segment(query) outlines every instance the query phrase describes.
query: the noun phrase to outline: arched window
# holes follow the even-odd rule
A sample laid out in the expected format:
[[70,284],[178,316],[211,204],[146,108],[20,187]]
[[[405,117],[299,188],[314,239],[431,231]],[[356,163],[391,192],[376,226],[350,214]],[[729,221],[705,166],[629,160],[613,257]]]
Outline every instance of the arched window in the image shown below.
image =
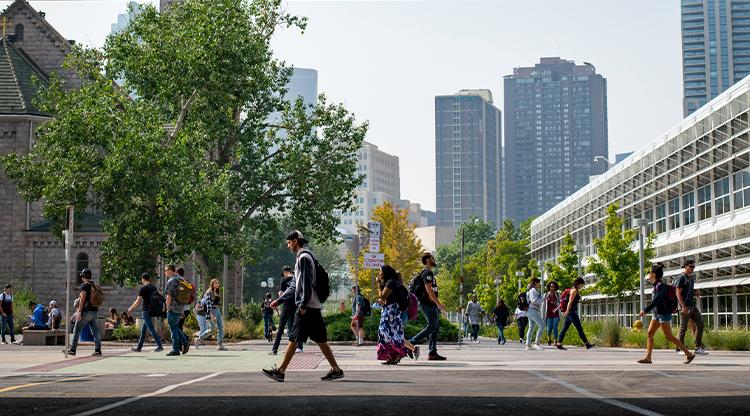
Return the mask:
[[24,37],[24,28],[23,24],[20,24],[20,23],[15,26],[14,34],[17,40],[22,41]]
[[82,270],[89,267],[89,258],[87,254],[82,252],[77,255],[76,260],[76,274],[78,281],[78,283],[82,283],[82,280],[79,275]]

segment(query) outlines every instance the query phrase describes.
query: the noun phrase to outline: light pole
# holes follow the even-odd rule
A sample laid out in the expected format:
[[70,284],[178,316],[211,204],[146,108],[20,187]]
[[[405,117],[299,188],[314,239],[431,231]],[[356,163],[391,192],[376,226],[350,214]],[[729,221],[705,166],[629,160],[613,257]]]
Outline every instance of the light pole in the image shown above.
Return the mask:
[[582,277],[582,262],[581,255],[584,251],[584,247],[580,245],[576,244],[573,248],[576,253],[577,259],[577,275],[578,277]]
[[633,220],[633,226],[638,228],[639,234],[639,273],[640,279],[639,283],[640,301],[640,311],[643,311],[645,308],[645,292],[644,285],[645,287],[644,264],[644,231],[648,224],[648,220],[644,218],[637,218]]
[[517,278],[518,289],[519,295],[521,292],[521,288],[522,286],[521,281],[525,274],[523,271],[517,271],[516,270],[515,275]]
[[[369,235],[370,231],[369,228],[359,225],[358,230],[360,234],[343,234],[342,238],[354,259],[354,278],[356,290],[356,293],[359,294],[359,280],[358,276],[359,268],[358,263],[361,250],[369,241]],[[359,332],[359,320],[356,320],[356,328],[358,334]]]
[[496,304],[498,304],[500,299],[499,286],[502,281],[501,276],[502,275],[498,275],[494,280],[496,287]]

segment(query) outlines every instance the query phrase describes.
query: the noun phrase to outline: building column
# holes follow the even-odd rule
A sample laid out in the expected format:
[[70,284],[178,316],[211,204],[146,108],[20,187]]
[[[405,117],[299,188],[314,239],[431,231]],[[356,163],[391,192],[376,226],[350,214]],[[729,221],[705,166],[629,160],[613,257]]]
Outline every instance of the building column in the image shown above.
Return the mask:
[[719,307],[718,296],[718,288],[714,288],[713,291],[713,312],[714,330],[717,330],[719,327],[719,318],[718,311]]
[[738,309],[739,309],[737,293],[737,286],[733,286],[732,289],[732,326],[735,328],[739,327],[738,326]]

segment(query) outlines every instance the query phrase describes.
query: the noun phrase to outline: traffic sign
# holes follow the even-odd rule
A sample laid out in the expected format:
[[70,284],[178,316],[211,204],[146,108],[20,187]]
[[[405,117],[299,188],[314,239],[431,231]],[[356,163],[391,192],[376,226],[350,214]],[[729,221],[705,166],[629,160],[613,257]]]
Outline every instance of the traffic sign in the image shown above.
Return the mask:
[[384,264],[384,253],[366,253],[363,255],[364,259],[364,269],[377,269],[381,268]]

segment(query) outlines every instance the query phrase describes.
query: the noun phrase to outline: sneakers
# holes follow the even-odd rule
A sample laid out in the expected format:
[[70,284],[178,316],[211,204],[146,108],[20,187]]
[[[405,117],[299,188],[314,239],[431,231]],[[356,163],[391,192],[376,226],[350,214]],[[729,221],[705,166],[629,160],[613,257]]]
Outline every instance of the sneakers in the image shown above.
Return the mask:
[[179,351],[171,351],[167,353],[166,356],[177,356],[181,355]]
[[505,345],[506,343],[506,341],[504,340],[503,341],[502,340],[500,344],[502,345]]
[[525,351],[529,351],[531,350],[531,346],[527,345],[526,345],[524,349]]
[[200,345],[200,338],[196,337],[195,339],[194,337],[194,343],[193,341],[194,347],[197,351],[198,350]]
[[705,349],[705,348],[700,347],[700,348],[695,349],[694,353],[700,355],[708,355],[708,353]]
[[188,342],[184,342],[186,343],[183,343],[181,352],[182,354],[186,354],[188,353],[190,348],[190,343]]
[[678,350],[678,355],[685,356],[685,352],[680,350],[679,352]]
[[447,358],[439,355],[439,354],[431,352],[428,356],[428,360],[433,361],[445,361],[446,359]]
[[163,351],[163,347],[160,346],[158,347],[153,351],[157,353]]
[[276,355],[278,354],[277,351],[272,351],[267,354],[269,355]]
[[[66,352],[68,353],[66,354],[73,356],[77,355],[75,350],[70,350]],[[65,350],[63,350],[63,353],[65,353]]]
[[689,364],[693,361],[696,356],[695,354],[691,354],[687,356],[686,357],[686,361],[685,359],[684,364]]
[[562,344],[558,344],[556,347],[556,349],[561,350],[567,350]]
[[135,346],[131,347],[131,349],[132,352],[136,352],[140,353],[141,352],[141,348],[136,347],[138,346]]
[[544,349],[543,347],[538,344],[533,344],[532,347],[535,350],[539,351],[543,351]]
[[326,381],[330,381],[343,378],[344,374],[343,370],[339,369],[338,371],[334,371],[332,368],[325,376],[321,377],[321,380]]
[[[268,377],[278,382],[283,382],[284,380],[285,374],[279,371],[274,367],[271,369],[262,369],[262,373]],[[343,372],[342,375],[343,377]]]
[[596,346],[596,344],[586,343],[588,344],[585,344],[586,349],[588,350]]
[[95,351],[90,355],[93,357],[101,357],[102,355],[101,351],[97,350]]
[[6,342],[8,341],[3,340],[1,342],[0,340],[0,344],[5,345],[9,344]]
[[229,350],[222,344],[219,344],[219,346],[217,348],[218,351],[225,351]]
[[298,348],[295,350],[295,353],[302,353],[303,351],[302,349]]
[[414,354],[414,360],[417,361],[420,355],[420,348],[419,346],[415,346],[413,354]]
[[552,341],[550,340],[548,340],[548,346],[551,346],[552,345]]
[[478,340],[474,340],[473,343],[478,344],[481,342]]

